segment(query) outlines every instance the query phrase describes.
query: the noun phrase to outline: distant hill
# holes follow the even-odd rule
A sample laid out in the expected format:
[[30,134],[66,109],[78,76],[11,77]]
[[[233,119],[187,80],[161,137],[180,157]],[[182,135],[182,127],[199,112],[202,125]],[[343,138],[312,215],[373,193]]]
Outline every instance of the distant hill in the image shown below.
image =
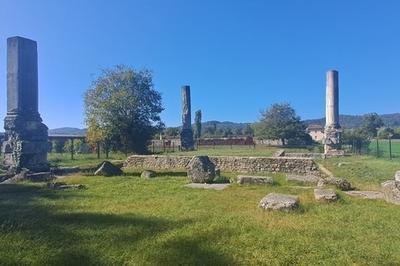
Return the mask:
[[[207,121],[202,123],[203,130],[208,127],[212,127],[216,126],[217,130],[222,129],[222,130],[231,129],[233,133],[238,129],[242,129],[252,123],[241,123],[226,121]],[[341,115],[339,116],[341,126],[345,128],[356,128],[362,126],[362,115]],[[83,129],[68,127],[61,127],[63,128],[50,129],[48,134],[55,135],[85,135],[87,129]],[[385,126],[392,127],[400,127],[400,113],[396,113],[392,114],[386,114],[380,115],[385,123]],[[314,124],[325,126],[325,118],[320,118],[318,119],[309,119],[304,121],[307,125]],[[181,127],[177,127],[178,129]]]
[[63,127],[61,128],[51,129],[48,131],[49,135],[85,135],[86,133],[86,129],[82,129],[69,127]]
[[[347,128],[357,128],[362,126],[363,115],[340,115],[339,118],[340,123],[342,127]],[[395,113],[393,114],[386,114],[380,115],[384,122],[386,127],[400,127],[400,113]],[[315,124],[324,126],[325,124],[325,118],[318,118],[320,119],[315,119],[305,120],[304,122],[309,125],[310,124]]]

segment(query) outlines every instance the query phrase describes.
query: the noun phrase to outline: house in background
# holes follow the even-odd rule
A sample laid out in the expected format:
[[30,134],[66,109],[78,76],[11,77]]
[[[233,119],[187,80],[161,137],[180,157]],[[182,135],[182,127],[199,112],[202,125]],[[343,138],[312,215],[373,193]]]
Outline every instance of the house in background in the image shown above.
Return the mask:
[[306,130],[309,135],[310,135],[313,140],[318,142],[322,142],[322,141],[324,137],[324,127],[320,125],[314,124],[312,124],[308,126]]

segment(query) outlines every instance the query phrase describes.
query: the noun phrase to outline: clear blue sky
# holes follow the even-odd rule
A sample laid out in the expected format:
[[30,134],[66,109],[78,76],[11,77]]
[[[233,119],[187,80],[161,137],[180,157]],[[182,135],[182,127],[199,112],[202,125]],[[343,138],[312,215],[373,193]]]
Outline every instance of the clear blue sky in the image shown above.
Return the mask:
[[324,117],[325,71],[334,68],[340,70],[340,113],[345,114],[361,114],[369,112],[388,113],[400,112],[400,1],[354,0],[281,0],[269,1],[203,0],[199,1],[181,0],[106,1],[60,0],[0,0],[0,117],[4,117],[6,110],[6,38],[17,35],[37,40],[39,49],[39,68],[40,112],[46,124],[51,128],[66,126],[83,127],[83,94],[101,68],[124,64],[137,68],[148,68],[154,71],[155,88],[162,93],[165,110],[161,116],[168,126],[180,125],[180,86],[186,84],[192,85],[192,112],[201,108],[204,120],[226,120],[240,122],[251,122],[259,119],[259,111],[276,102],[289,102],[303,119]]

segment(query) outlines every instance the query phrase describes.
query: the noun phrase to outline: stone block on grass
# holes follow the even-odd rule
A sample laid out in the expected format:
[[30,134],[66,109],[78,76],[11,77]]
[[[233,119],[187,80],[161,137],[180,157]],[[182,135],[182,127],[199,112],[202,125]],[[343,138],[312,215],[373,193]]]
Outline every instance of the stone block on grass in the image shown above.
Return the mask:
[[272,185],[273,183],[273,179],[272,177],[264,176],[256,176],[244,175],[240,175],[237,177],[238,181],[236,181],[240,184],[247,184],[266,185]]
[[261,208],[268,210],[279,210],[288,211],[296,209],[299,207],[299,198],[298,196],[282,194],[278,193],[270,193],[262,199],[261,200],[258,206]]
[[144,178],[151,178],[156,177],[157,173],[155,171],[149,170],[145,170],[141,173],[141,177]]
[[111,162],[107,161],[103,161],[98,167],[94,174],[94,175],[101,176],[118,176],[123,174],[123,171],[118,167],[114,165]]
[[314,189],[314,194],[315,198],[317,201],[321,201],[332,202],[337,201],[338,197],[336,193],[333,189],[326,189],[316,188],[318,189]]
[[212,183],[216,175],[215,172],[215,167],[214,163],[210,160],[208,156],[194,156],[190,161],[188,165],[187,177],[191,179],[193,183]]

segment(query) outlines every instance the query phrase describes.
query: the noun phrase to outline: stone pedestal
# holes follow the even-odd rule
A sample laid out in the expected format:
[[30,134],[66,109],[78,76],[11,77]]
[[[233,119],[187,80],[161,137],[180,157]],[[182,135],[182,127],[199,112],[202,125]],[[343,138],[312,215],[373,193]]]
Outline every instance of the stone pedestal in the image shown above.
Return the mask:
[[324,135],[325,133],[324,140],[324,152],[326,156],[343,156],[344,152],[341,148],[341,139],[342,129],[339,127],[326,126],[328,127],[325,127]]
[[9,168],[18,172],[23,168],[26,168],[33,172],[39,172],[50,170],[47,163],[48,141],[48,127],[43,123],[38,110],[38,81],[37,58],[37,45],[35,41],[19,37],[12,37],[7,40],[7,114],[4,121],[5,137],[2,148],[4,156],[4,165]]

